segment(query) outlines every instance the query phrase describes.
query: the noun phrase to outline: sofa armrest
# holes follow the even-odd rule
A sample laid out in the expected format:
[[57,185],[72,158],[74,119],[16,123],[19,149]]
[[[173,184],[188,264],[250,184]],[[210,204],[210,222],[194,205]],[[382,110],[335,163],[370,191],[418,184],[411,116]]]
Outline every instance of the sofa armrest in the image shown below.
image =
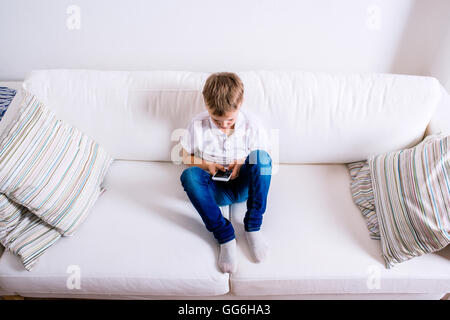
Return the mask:
[[450,135],[450,96],[444,87],[441,87],[442,91],[442,97],[431,120],[428,125],[425,132],[425,136],[441,133],[445,135]]

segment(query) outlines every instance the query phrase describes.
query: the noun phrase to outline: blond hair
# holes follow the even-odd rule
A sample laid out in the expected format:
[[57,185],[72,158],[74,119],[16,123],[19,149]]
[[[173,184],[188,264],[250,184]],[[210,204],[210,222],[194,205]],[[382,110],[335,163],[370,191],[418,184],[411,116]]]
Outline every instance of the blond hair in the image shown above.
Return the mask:
[[206,106],[211,110],[214,115],[220,116],[224,116],[227,112],[234,111],[240,106],[243,100],[244,92],[244,87],[242,81],[235,73],[226,72],[212,73],[207,79],[203,88],[203,96]]

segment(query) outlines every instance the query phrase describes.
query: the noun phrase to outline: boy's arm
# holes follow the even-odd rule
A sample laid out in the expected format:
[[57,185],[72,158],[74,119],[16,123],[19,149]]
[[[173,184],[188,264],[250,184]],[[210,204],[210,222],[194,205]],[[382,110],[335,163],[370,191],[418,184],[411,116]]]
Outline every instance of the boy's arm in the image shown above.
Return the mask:
[[188,166],[197,166],[203,169],[204,169],[203,164],[204,164],[203,160],[197,157],[196,157],[188,152],[183,148],[182,149],[182,163]]
[[206,161],[193,155],[188,152],[183,148],[182,149],[182,154],[183,152],[182,160],[184,164],[190,167],[192,166],[196,166],[204,170],[209,172],[213,175],[215,174],[218,169],[224,171],[225,171],[225,169],[222,165],[215,163]]

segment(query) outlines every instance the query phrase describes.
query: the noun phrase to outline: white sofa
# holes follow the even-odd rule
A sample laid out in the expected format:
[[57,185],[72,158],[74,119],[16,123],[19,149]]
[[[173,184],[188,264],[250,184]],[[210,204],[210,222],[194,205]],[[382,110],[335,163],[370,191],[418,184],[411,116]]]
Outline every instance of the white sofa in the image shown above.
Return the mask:
[[331,74],[294,71],[253,71],[237,72],[245,84],[245,100],[243,108],[258,113],[272,135],[275,148],[274,169],[262,230],[270,245],[269,257],[262,263],[253,263],[243,233],[245,202],[221,208],[223,213],[235,226],[238,246],[238,272],[231,275],[221,273],[217,265],[218,245],[187,198],[179,179],[184,166],[172,161],[177,152],[177,128],[184,128],[192,115],[203,110],[201,90],[208,73],[151,71],[135,72],[80,70],[41,70],[30,73],[24,82],[2,83],[20,89],[3,121],[8,121],[17,113],[22,87],[34,93],[61,118],[80,128],[110,151],[115,160],[105,179],[106,192],[99,198],[89,216],[74,236],[61,239],[42,256],[32,271],[26,271],[17,257],[6,251],[0,258],[0,295],[20,295],[26,297],[112,298],[117,299],[430,299],[440,299],[450,292],[450,248],[412,259],[387,270],[382,259],[380,241],[371,240],[363,216],[353,202],[349,187],[350,179],[345,163],[366,159],[370,155],[412,146],[427,134],[450,129],[450,108],[443,97],[446,93],[435,78],[385,74]]

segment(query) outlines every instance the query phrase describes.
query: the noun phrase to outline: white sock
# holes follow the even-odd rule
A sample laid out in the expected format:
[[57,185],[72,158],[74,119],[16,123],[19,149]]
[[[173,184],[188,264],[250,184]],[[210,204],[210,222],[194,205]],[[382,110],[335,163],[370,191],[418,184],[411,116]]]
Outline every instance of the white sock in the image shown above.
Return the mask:
[[269,247],[262,236],[261,231],[255,231],[249,232],[245,232],[250,251],[252,252],[254,259],[255,257],[256,262],[261,262],[266,258],[268,251]]
[[230,241],[220,245],[220,250],[218,262],[220,269],[225,273],[232,273],[236,272],[237,268],[237,257],[236,240],[234,239]]

